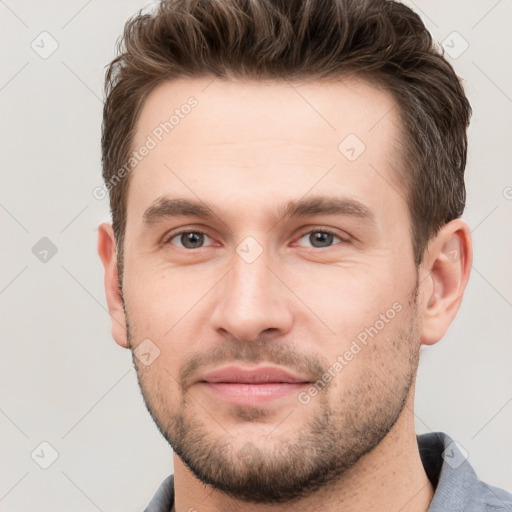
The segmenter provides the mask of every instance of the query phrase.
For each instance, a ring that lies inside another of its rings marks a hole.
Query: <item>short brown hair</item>
[[[418,15],[402,3],[386,0],[163,0],[153,14],[140,12],[127,21],[118,48],[118,55],[110,64],[106,72],[102,143],[103,178],[108,185],[129,159],[137,118],[149,93],[161,82],[178,78],[210,76],[235,79],[308,80],[333,79],[349,76],[361,77],[389,91],[397,104],[404,128],[403,160],[407,169],[405,187],[409,206],[415,263],[420,264],[428,241],[443,224],[461,216],[465,205],[464,173],[467,150],[467,128],[471,114],[471,108],[458,77],[438,48]],[[117,245],[119,275],[122,280],[124,235],[126,224],[126,202],[130,175],[109,189],[113,228]]]

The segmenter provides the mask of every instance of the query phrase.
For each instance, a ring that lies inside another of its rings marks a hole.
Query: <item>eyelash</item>
[[[317,228],[305,230],[299,234],[297,240],[299,240],[308,234],[317,232],[322,233],[326,233],[335,237],[341,241],[338,243],[349,243],[348,239],[344,238],[329,228],[325,228],[317,227]],[[211,238],[206,232],[199,230],[189,229],[173,233],[166,237],[162,245],[170,244],[171,240],[180,235],[187,233],[192,233],[205,235]],[[332,247],[337,244],[333,244],[333,246],[325,247],[323,248],[309,247],[309,249],[317,250],[328,249]],[[196,250],[194,249],[182,248],[186,251],[190,252]],[[195,249],[202,249],[206,247],[200,247]]]

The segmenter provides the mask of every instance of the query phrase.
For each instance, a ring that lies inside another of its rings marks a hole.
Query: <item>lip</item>
[[[262,366],[254,368],[244,368],[237,366],[227,366],[207,373],[201,376],[197,383],[209,393],[222,400],[235,405],[250,406],[258,406],[287,396],[310,384],[307,378],[301,377],[280,368],[272,366]]]
[[[231,383],[252,384],[275,383],[304,383],[309,382],[309,380],[293,374],[283,369],[273,366],[262,366],[254,368],[247,368],[231,365],[214,370],[203,375],[199,380],[211,383]]]

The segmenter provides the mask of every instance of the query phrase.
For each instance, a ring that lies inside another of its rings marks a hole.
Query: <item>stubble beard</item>
[[[329,402],[329,386],[306,406],[297,403],[297,407],[311,407],[312,414],[300,429],[293,428],[293,409],[289,416],[290,423],[280,417],[275,422],[278,427],[268,425],[269,435],[252,435],[247,439],[237,439],[218,422],[214,421],[215,411],[207,411],[184,389],[178,406],[170,407],[168,395],[173,379],[166,379],[167,386],[160,385],[151,372],[133,357],[139,383],[147,409],[162,434],[182,461],[200,481],[238,500],[249,503],[271,504],[288,503],[304,498],[337,481],[366,454],[378,446],[400,418],[415,380],[419,355],[417,316],[416,291],[409,326],[399,332],[391,345],[398,351],[407,352],[407,367],[387,381],[388,374],[378,375],[370,368],[363,368],[357,383],[352,383],[348,390],[341,385],[343,393],[334,409]],[[268,411],[261,409],[233,408],[242,422],[245,414],[247,422],[267,415]],[[131,343],[128,319],[127,332]]]

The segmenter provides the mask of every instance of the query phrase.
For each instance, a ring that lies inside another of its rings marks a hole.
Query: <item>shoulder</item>
[[[417,438],[420,455],[426,473],[435,489],[434,497],[429,508],[429,512],[440,512],[446,510],[460,510],[466,512],[499,512],[512,511],[512,494],[504,490],[488,484],[479,479],[475,471],[468,460],[467,451],[446,434],[441,432],[435,432],[418,436]]]
[[[148,505],[143,512],[169,512],[173,506],[174,502],[174,475],[170,475],[161,483],[157,490],[155,494]]]
[[[512,494],[500,488],[495,487],[479,480],[480,487],[477,491],[482,498],[482,503],[485,507],[485,512],[497,511],[495,512],[512,511]]]

